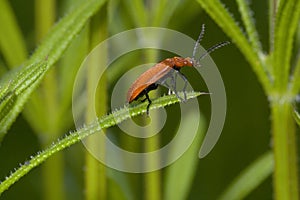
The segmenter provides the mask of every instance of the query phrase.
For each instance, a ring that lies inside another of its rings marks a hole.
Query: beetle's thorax
[[[166,59],[163,61],[162,62],[168,66],[174,68],[180,68],[186,66],[191,66],[192,68],[194,62],[192,61],[194,60],[188,57],[186,58],[178,57],[175,57]]]

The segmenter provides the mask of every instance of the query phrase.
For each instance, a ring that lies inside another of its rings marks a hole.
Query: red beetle
[[[127,93],[127,102],[130,103],[135,100],[145,95],[146,98],[141,101],[143,102],[148,99],[147,112],[147,116],[149,113],[149,108],[152,102],[149,97],[148,93],[152,90],[156,89],[159,84],[163,84],[167,86],[169,90],[173,91],[178,98],[184,101],[186,100],[186,95],[185,90],[187,86],[187,78],[180,71],[181,68],[185,66],[192,67],[200,67],[199,61],[213,51],[225,45],[229,44],[229,42],[222,42],[218,44],[213,46],[207,50],[207,52],[200,56],[200,57],[196,62],[195,58],[195,54],[199,44],[204,34],[205,27],[203,23],[201,32],[194,47],[193,54],[192,58],[187,57],[187,58],[178,57],[168,58],[155,65],[146,71],[137,78],[133,83],[129,89]],[[184,98],[182,99],[178,94],[176,90],[176,80],[178,74],[183,80],[185,84],[183,88]],[[167,84],[166,79],[171,78],[171,85]]]

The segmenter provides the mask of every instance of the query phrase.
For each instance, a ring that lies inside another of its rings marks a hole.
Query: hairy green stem
[[[275,163],[274,182],[275,199],[280,200],[287,199],[294,200],[299,200],[298,168],[297,170],[297,150],[295,130],[295,125],[292,114],[292,106],[290,102],[281,98],[277,99],[273,99],[271,102],[272,126],[273,140],[273,147]]]
[[[73,133],[66,136],[62,139],[54,143],[48,148],[45,150],[40,152],[35,156],[33,156],[16,170],[9,175],[0,185],[0,195],[11,186],[21,178],[33,169],[42,163],[54,154],[76,143],[89,136],[102,130],[118,124],[127,119],[138,115],[145,114],[147,106],[147,102],[146,102],[133,106],[125,107],[119,110],[115,111],[111,114],[105,116],[98,119],[93,123]],[[174,95],[167,95],[154,100],[150,106],[150,110],[159,108],[167,106],[179,102],[179,99]],[[187,92],[187,99],[194,98],[203,94],[199,92]]]

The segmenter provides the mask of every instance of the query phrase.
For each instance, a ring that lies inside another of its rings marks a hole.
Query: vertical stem
[[[106,82],[107,80],[105,74],[101,77],[101,79],[98,84],[97,75],[98,74],[97,70],[101,70],[105,67],[107,59],[107,52],[99,52],[96,56],[90,59],[91,65],[100,67],[96,69],[94,68],[88,71],[88,82],[87,86],[88,94],[88,104],[87,117],[86,121],[90,122],[95,120],[94,115],[94,108],[96,111],[98,116],[101,116],[105,114],[107,110],[107,97]],[[88,152],[86,152],[85,160],[86,162],[85,187],[86,187],[86,200],[103,199],[108,199],[107,194],[106,166],[96,159]],[[105,16],[108,14],[102,9],[93,17],[90,26],[90,49],[92,49],[107,37],[107,25]],[[96,147],[98,151],[105,152],[105,141],[93,141],[93,138],[87,138],[87,142],[91,145]],[[95,86],[96,88],[96,95],[95,92]],[[92,104],[95,102],[95,105]],[[97,87],[97,83],[99,87]],[[93,99],[95,96],[95,100]]]
[[[43,97],[37,100],[44,102],[45,107],[41,108],[38,108],[37,112],[40,112],[40,115],[44,118],[44,123],[41,127],[44,129],[39,133],[41,137],[41,143],[45,148],[53,139],[58,137],[61,133],[57,126],[57,104],[58,106],[57,97],[56,72],[53,67],[47,74],[42,84],[41,91],[43,93]],[[59,153],[56,156],[49,160],[47,162],[43,167],[44,188],[45,192],[44,195],[44,199],[52,199],[61,200],[65,199],[64,192],[64,179],[63,154]],[[36,41],[40,42],[41,40],[47,33],[55,21],[56,11],[56,4],[55,0],[47,0],[43,1],[37,0],[35,2],[35,14],[36,36]],[[45,114],[41,114],[42,113],[47,113]]]
[[[160,200],[161,198],[161,171],[159,170],[151,172],[145,174],[145,199],[148,200]],[[146,152],[148,152],[156,150],[159,148],[159,144],[160,142],[158,137],[152,137],[146,139],[145,146]],[[157,166],[157,161],[158,163],[160,158],[156,158],[154,159],[147,159],[145,164],[149,166]]]
[[[282,99],[277,99],[271,102],[272,126],[274,145],[273,149],[274,153],[275,164],[274,181],[274,186],[275,196],[277,200],[289,199],[298,200],[299,198],[299,193],[297,161],[297,150],[295,130],[295,125],[293,119],[292,112],[292,108],[291,103]]]
[[[145,174],[145,199],[148,200],[160,200],[162,195],[161,194],[161,172],[162,171],[159,170],[151,172]],[[152,136],[154,137],[148,138],[145,141],[145,152],[150,152],[159,149],[160,143],[160,137],[156,136]],[[157,51],[153,50],[155,51],[148,50],[146,54],[146,61],[153,62],[157,57]],[[160,161],[160,157],[156,157],[155,159],[147,159],[145,162],[146,165],[151,166],[157,166]],[[155,116],[155,113],[152,113],[151,118],[152,127],[155,127],[156,122],[157,123],[155,119],[156,119],[160,118]],[[151,130],[148,129],[146,130],[150,132],[155,130]]]

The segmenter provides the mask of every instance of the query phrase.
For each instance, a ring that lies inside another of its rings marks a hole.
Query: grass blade
[[[1,0],[0,3],[1,12],[0,13],[0,22],[2,29],[1,27],[0,36],[0,48],[2,52],[8,66],[10,68],[18,66],[23,62],[26,60],[27,54],[26,46],[20,30],[19,28],[13,12],[7,0]]]
[[[230,185],[218,199],[221,200],[238,200],[243,199],[253,190],[260,184],[268,177],[270,176],[273,171],[274,164],[272,152],[267,152],[242,172]]]
[[[197,0],[203,8],[210,16],[223,30],[232,40],[237,46],[251,65],[258,78],[265,90],[268,91],[271,86],[270,78],[270,73],[262,63],[260,57],[247,40],[241,30],[235,22],[231,15],[226,9],[222,3],[218,0],[212,0],[208,1],[204,0]]]
[[[25,67],[19,70],[19,72],[13,76],[9,77],[12,79],[13,87],[9,87],[6,94],[17,94],[17,99],[12,105],[11,103],[11,108],[8,112],[6,117],[0,119],[1,128],[0,133],[0,138],[2,138],[9,128],[17,116],[21,111],[23,107],[29,96],[41,81],[44,75],[54,63],[58,60],[65,50],[70,43],[78,33],[83,27],[87,21],[99,8],[104,2],[100,0],[90,0],[86,1],[76,8],[68,15],[61,20],[50,32],[43,42],[35,52],[31,58],[25,63]],[[36,69],[39,73],[36,75],[31,73],[35,71]],[[18,91],[22,91],[23,92],[15,93]],[[4,98],[0,95],[0,99]],[[0,115],[4,115],[0,111]],[[26,83],[25,85],[22,83]]]
[[[199,126],[199,130],[193,142],[189,148],[177,161],[167,168],[165,181],[164,188],[165,193],[163,199],[170,200],[180,200],[187,199],[189,190],[191,187],[193,179],[194,179],[197,168],[197,164],[199,160],[198,155],[204,135],[205,125],[203,118],[202,117]],[[188,114],[186,117],[188,122],[193,120],[188,118],[194,117]],[[177,146],[181,146],[180,140]]]
[[[261,53],[262,53],[261,47],[261,43],[260,43],[257,31],[254,24],[254,20],[252,16],[252,11],[249,6],[248,3],[250,3],[246,0],[236,0],[242,17],[243,22],[247,32],[248,37],[253,49]]]
[[[297,95],[299,93],[300,87],[300,52],[296,61],[296,63],[295,68],[293,72],[291,78],[292,76],[290,83],[290,91],[292,95]]]
[[[292,51],[294,38],[297,28],[299,22],[300,12],[300,1],[296,0],[290,0],[281,3],[282,5],[282,11],[281,15],[277,15],[275,26],[274,56],[274,63],[273,61],[275,76],[278,79],[275,79],[275,86],[281,91],[285,91],[289,80],[289,76],[291,64]]]
[[[0,95],[0,141],[2,140],[5,134],[17,116],[23,108],[23,106],[31,93],[32,93],[42,79],[46,72],[48,65],[47,61],[43,61],[28,66],[24,68],[19,68],[19,70],[15,70],[10,73],[6,74],[3,82],[2,80],[1,88],[7,88],[1,92]]]

